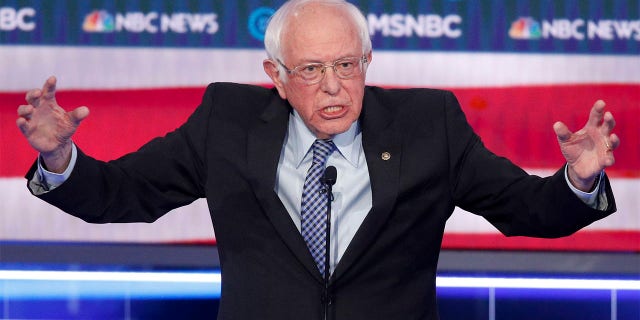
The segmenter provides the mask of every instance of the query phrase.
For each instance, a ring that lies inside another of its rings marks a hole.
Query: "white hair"
[[[295,15],[301,8],[310,3],[317,3],[331,5],[335,5],[343,7],[356,25],[361,42],[363,55],[371,52],[372,46],[367,21],[363,14],[355,5],[343,0],[290,0],[281,6],[270,19],[267,28],[265,32],[264,43],[268,58],[275,62],[278,58],[281,62],[283,60],[282,51],[282,35],[289,18]],[[281,80],[286,81],[285,70],[278,64]]]

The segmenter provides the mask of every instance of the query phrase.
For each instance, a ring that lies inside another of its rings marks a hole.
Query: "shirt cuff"
[[[605,186],[604,171],[601,171],[600,175],[598,176],[595,184],[595,188],[590,192],[585,192],[578,189],[573,186],[570,181],[568,177],[568,166],[565,166],[565,179],[569,187],[579,199],[585,203],[588,206],[594,209],[605,211],[608,206],[608,203],[605,191]]]
[[[71,157],[69,165],[63,173],[54,173],[47,170],[43,167],[41,158],[39,155],[37,162],[37,170],[35,175],[30,183],[33,187],[34,193],[38,194],[42,194],[53,190],[59,186],[67,180],[72,172],[76,162],[77,158],[77,150],[76,145],[72,143]]]

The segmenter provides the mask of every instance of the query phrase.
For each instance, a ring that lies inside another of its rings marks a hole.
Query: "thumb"
[[[555,123],[554,122],[553,128],[556,135],[560,143],[565,142],[570,139],[572,133],[564,123],[559,121]]]
[[[84,120],[88,116],[90,112],[89,110],[86,106],[82,106],[75,109],[70,112],[69,113],[70,118],[76,126],[80,124],[80,122]]]

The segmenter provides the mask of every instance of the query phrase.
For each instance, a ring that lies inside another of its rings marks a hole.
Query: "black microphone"
[[[331,304],[329,293],[330,262],[330,241],[331,219],[331,202],[333,201],[332,186],[336,183],[337,177],[337,169],[333,166],[328,166],[325,170],[321,182],[325,185],[325,189],[327,196],[326,226],[325,247],[325,258],[324,281],[324,285],[325,285],[323,297],[324,311],[324,319],[327,319],[329,304]]]
[[[329,189],[336,183],[337,177],[337,171],[335,167],[334,166],[330,166],[325,169],[325,170],[324,174],[322,178],[322,182],[327,185]]]

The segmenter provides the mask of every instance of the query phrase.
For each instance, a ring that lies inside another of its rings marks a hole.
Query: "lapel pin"
[[[389,160],[391,158],[391,154],[388,152],[383,152],[381,155],[381,159],[385,161]]]

